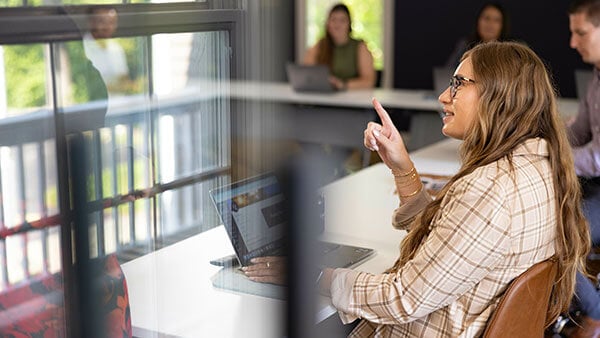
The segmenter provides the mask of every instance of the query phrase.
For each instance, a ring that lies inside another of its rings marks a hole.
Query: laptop
[[[274,174],[269,173],[247,179],[208,191],[220,216],[233,247],[238,261],[243,266],[248,265],[253,257],[285,255],[286,232],[287,222],[285,210],[285,198],[280,183]],[[328,242],[318,242],[316,246],[319,253],[315,256],[321,258],[318,265],[325,267],[350,267],[362,261],[374,253],[373,249]]]
[[[329,70],[327,66],[323,65],[300,65],[292,63],[287,63],[286,68],[288,79],[293,89],[298,92],[332,93],[336,91],[329,81]]]

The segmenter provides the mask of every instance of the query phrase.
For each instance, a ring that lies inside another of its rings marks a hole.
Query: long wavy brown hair
[[[545,66],[538,56],[527,46],[513,42],[492,42],[479,45],[464,54],[461,60],[470,57],[477,82],[474,83],[480,96],[476,116],[466,135],[460,151],[463,164],[458,172],[440,192],[434,201],[429,204],[414,222],[412,229],[402,242],[400,257],[392,271],[396,270],[411,260],[430,231],[429,226],[440,209],[441,202],[451,186],[459,179],[471,173],[476,169],[504,158],[508,160],[513,171],[511,153],[514,149],[528,139],[540,137],[547,140],[555,193],[557,218],[555,248],[558,265],[558,273],[552,293],[547,324],[555,320],[557,316],[568,308],[574,292],[576,270],[585,271],[585,259],[590,247],[590,237],[588,227],[581,209],[581,193],[564,124],[559,117],[555,91]]]
[[[317,56],[317,63],[327,65],[330,69],[332,68],[333,56],[334,43],[332,38],[328,30],[327,23],[329,19],[333,13],[339,11],[344,13],[348,17],[349,23],[349,27],[348,34],[350,34],[352,30],[352,22],[350,12],[347,6],[340,3],[335,5],[330,9],[327,22],[325,24],[325,36],[318,41]]]

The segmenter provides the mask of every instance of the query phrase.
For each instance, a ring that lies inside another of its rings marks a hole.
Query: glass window
[[[207,170],[228,166],[230,162],[229,100],[226,95],[230,76],[231,57],[228,31],[170,34],[160,34],[152,37],[153,55],[155,63],[153,69],[153,84],[159,104],[158,139],[158,169],[160,182],[165,183],[202,173]],[[166,234],[171,234],[180,230],[195,228],[207,229],[219,223],[208,195],[209,189],[226,183],[222,180],[213,181],[163,193],[161,200],[160,218],[162,223],[160,229]]]
[[[25,304],[40,304],[41,299],[55,293],[60,295],[62,291],[61,256],[57,166],[54,134],[55,124],[52,108],[52,89],[49,63],[50,47],[46,44],[0,45],[0,194],[2,198],[0,211],[0,295],[4,308],[21,308],[18,318],[10,318],[16,322],[32,321],[32,313],[39,310]],[[54,305],[47,307],[47,314],[62,319],[62,297],[57,297]],[[23,288],[34,287],[40,282],[46,287],[47,293],[22,293]],[[64,323],[57,323],[54,328],[49,329],[45,334],[62,336]]]
[[[52,99],[49,83],[49,76],[47,73],[47,63],[49,50],[47,45],[39,44],[30,44],[26,45],[16,45],[0,46],[0,56],[4,66],[0,71],[0,110],[3,118],[6,117],[28,114],[41,108],[47,108]]]
[[[85,297],[85,278],[62,279],[63,273],[71,272],[72,258],[80,266],[90,257],[94,263],[107,256],[122,263],[219,225],[219,218],[208,194],[209,190],[230,182],[231,148],[229,82],[233,65],[229,23],[210,23],[207,27],[187,17],[188,23],[171,22],[165,31],[193,30],[185,33],[164,33],[153,25],[146,26],[146,13],[137,13],[125,4],[120,6],[125,12],[139,20],[139,26],[117,36],[118,21],[110,20],[113,32],[99,35],[90,30],[81,34],[72,22],[86,21],[82,11],[69,18],[52,10],[31,10],[31,21],[58,22],[58,26],[73,30],[60,37],[40,30],[38,40],[52,42],[42,43],[0,45],[0,227],[0,302],[6,311],[19,307],[19,317],[0,325],[0,332],[6,333],[4,326],[37,318],[34,299],[15,297],[12,291],[41,285],[58,300],[43,313],[53,318],[66,318],[62,312],[81,308],[62,302],[70,283],[79,283],[80,296]],[[66,335],[65,322],[53,322],[53,327],[43,334],[61,337]],[[89,209],[88,222],[80,225],[77,210],[66,209],[80,204]],[[163,7],[142,6],[152,9],[152,19]],[[203,13],[205,6],[185,5]],[[86,195],[74,195],[84,186]],[[16,29],[15,36],[24,33]],[[80,144],[83,151],[75,151]],[[20,29],[28,24],[21,22]]]

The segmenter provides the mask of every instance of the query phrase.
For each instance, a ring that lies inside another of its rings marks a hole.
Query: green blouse
[[[358,52],[359,44],[363,41],[350,38],[346,44],[338,46],[334,46],[331,73],[338,78],[345,81],[359,76],[358,69]]]

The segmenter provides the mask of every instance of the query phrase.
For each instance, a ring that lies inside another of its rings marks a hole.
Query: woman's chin
[[[461,140],[464,139],[464,135],[453,132],[452,128],[449,125],[445,124],[442,129],[442,134],[448,137]]]

